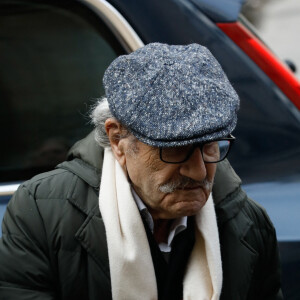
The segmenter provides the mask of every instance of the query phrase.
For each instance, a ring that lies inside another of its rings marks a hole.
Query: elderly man
[[[281,299],[279,262],[275,231],[265,211],[242,191],[239,179],[225,159],[234,141],[231,133],[236,125],[239,102],[238,97],[218,63],[207,49],[199,45],[173,46],[156,43],[146,46],[129,55],[119,57],[109,67],[104,76],[106,97],[99,101],[91,114],[96,128],[92,134],[75,145],[69,154],[69,161],[61,164],[54,171],[37,176],[20,187],[9,204],[3,223],[3,236],[0,246],[0,299],[122,299],[126,300],[183,299]]]

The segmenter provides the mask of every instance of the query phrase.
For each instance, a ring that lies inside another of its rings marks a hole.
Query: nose
[[[207,171],[205,163],[204,163],[200,148],[197,147],[194,151],[190,158],[185,162],[181,164],[179,171],[181,175],[185,176],[197,181],[201,181],[205,179],[207,176]]]

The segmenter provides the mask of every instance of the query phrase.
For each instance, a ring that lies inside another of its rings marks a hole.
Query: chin
[[[189,216],[196,215],[203,207],[206,203],[208,198],[204,193],[200,196],[198,193],[198,197],[190,198],[182,197],[184,198],[177,198],[176,196],[176,201],[173,205],[174,211],[177,217]]]
[[[202,201],[185,202],[177,203],[179,204],[177,208],[177,215],[180,216],[192,216],[197,214],[203,207],[206,203],[206,199]]]
[[[166,202],[169,204],[164,208],[163,218],[170,219],[186,216],[192,216],[197,214],[206,203],[210,193],[211,192],[207,190],[202,188],[195,189],[177,190],[175,192],[168,194],[164,197],[164,202]]]

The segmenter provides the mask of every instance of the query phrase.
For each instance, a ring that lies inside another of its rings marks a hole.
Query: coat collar
[[[102,148],[96,143],[95,138],[95,130],[92,131],[92,132],[83,139],[74,144],[74,145],[70,150],[68,154],[68,160],[70,161],[74,159],[74,158],[78,158],[85,162],[89,165],[96,169],[101,173],[103,161],[104,151],[104,149]]]

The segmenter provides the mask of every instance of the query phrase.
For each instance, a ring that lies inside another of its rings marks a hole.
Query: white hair
[[[108,102],[106,97],[101,97],[95,104],[92,108],[90,115],[92,124],[95,126],[95,139],[100,146],[104,148],[106,148],[110,147],[110,142],[105,129],[105,124],[106,120],[110,118],[114,118],[109,108]]]
[[[95,104],[92,108],[91,111],[90,115],[91,119],[91,123],[95,126],[95,139],[98,144],[103,148],[107,148],[111,147],[109,139],[106,132],[105,125],[106,120],[111,118],[116,120],[116,119],[112,114],[109,107],[108,102],[106,97],[101,97]],[[135,144],[136,139],[132,134],[125,126],[120,123],[123,129],[124,129],[124,133],[120,134],[118,138],[121,139],[126,137],[130,137],[131,145],[132,146],[136,145]],[[136,147],[131,148],[133,149],[135,153]]]

